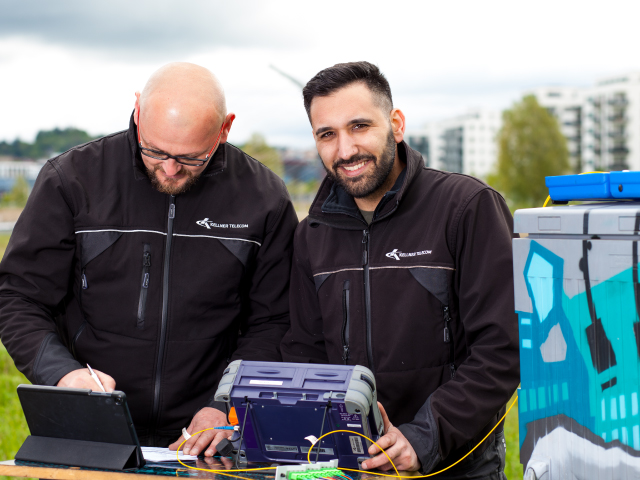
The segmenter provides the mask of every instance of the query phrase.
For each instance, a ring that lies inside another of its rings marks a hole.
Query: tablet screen
[[[27,385],[20,385],[17,390],[31,434],[35,436],[59,438],[129,445],[138,445],[137,438],[126,402],[126,397],[123,392],[115,391],[111,393],[93,392],[87,389],[74,389]]]

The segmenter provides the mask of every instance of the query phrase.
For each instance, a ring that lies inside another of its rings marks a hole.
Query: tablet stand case
[[[104,393],[81,389],[20,385],[17,390],[32,435],[28,436],[15,456],[15,460],[103,469],[120,470],[143,467],[144,461],[123,392]]]
[[[16,460],[44,463],[49,463],[83,467],[116,470],[121,470],[138,467],[137,462],[136,445],[123,445],[108,443],[67,439],[35,436],[28,436],[15,456]]]

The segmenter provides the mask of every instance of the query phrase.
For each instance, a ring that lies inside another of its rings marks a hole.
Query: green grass
[[[523,473],[522,466],[519,459],[519,443],[518,420],[518,404],[514,405],[514,406],[506,417],[504,426],[507,449],[506,454],[506,462],[505,471],[506,475],[509,480],[523,479]],[[508,406],[515,400],[516,396],[515,394],[512,399],[509,401]]]
[[[16,368],[13,361],[2,344],[0,344],[0,460],[12,460],[29,432],[15,388],[20,384],[26,384],[30,383]],[[1,234],[0,239],[0,259],[3,255],[10,237],[10,234]],[[12,477],[0,476],[0,480],[7,480]]]
[[[4,347],[0,345],[0,460],[6,460],[13,459],[16,453],[29,433],[16,391],[16,387],[20,384],[29,384],[28,380],[16,369],[13,361]],[[1,480],[9,479],[10,477],[0,477]]]
[[[26,379],[16,368],[5,348],[0,343],[0,460],[12,459],[26,437],[29,433],[16,392],[17,385],[24,383],[30,383]],[[505,474],[509,480],[523,479],[522,468],[519,459],[518,412],[516,404],[507,416],[504,427],[507,446]],[[4,233],[0,238],[0,258],[4,253],[10,236]],[[9,478],[0,476],[0,480]],[[515,395],[509,403],[513,402]]]

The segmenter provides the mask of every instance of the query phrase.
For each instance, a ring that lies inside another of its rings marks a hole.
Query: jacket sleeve
[[[62,180],[52,161],[48,161],[40,173],[24,210],[16,224],[0,266],[0,338],[20,371],[34,384],[55,385],[66,374],[82,367],[74,358],[62,342],[57,332],[54,317],[56,309],[63,301],[69,290],[76,246],[73,224],[73,215],[69,200],[65,195]]]
[[[309,363],[328,363],[328,358],[325,347],[322,317],[315,286],[309,263],[309,259],[305,237],[305,232],[309,229],[308,224],[306,220],[301,223],[296,232],[294,243],[294,258],[291,273],[290,303],[292,323],[281,345],[283,360],[288,362]]]
[[[248,279],[248,299],[244,302],[245,314],[245,321],[237,342],[237,347],[230,360],[238,359],[268,361],[281,361],[280,343],[289,326],[289,278],[293,245],[293,235],[298,222],[297,217],[284,185],[282,183],[282,198],[276,218],[265,237],[256,255],[252,272]]]
[[[484,188],[459,208],[459,221],[454,222],[448,234],[449,245],[456,257],[456,270],[453,286],[469,355],[458,367],[454,378],[437,389],[418,412],[412,422],[399,427],[415,449],[425,472],[430,471],[438,462],[465,445],[497,420],[497,415],[517,388],[519,381],[518,324],[514,309],[512,253],[513,219],[502,197],[493,190]]]

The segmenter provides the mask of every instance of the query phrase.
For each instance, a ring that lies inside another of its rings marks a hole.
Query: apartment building
[[[623,75],[600,79],[595,86],[587,90],[583,104],[583,113],[584,119],[582,131],[583,171],[600,170],[640,170],[640,71]]]
[[[468,174],[484,178],[490,172],[497,157],[497,150],[496,137],[501,125],[501,115],[499,111],[475,110],[463,115],[445,120],[427,123],[422,129],[410,132],[407,135],[409,145],[422,153],[426,160],[427,166],[448,171]]]
[[[575,171],[583,171],[582,158],[582,138],[583,108],[585,92],[583,89],[572,87],[540,87],[525,93],[525,95],[533,94],[537,99],[539,104],[547,109],[558,121],[562,133],[566,137],[570,163],[572,167]]]
[[[582,88],[568,87],[542,87],[529,92],[536,96],[540,104],[546,108],[558,119],[562,132],[567,138],[571,161],[576,171],[640,170],[640,72],[632,73],[604,78],[597,81],[594,86]]]

